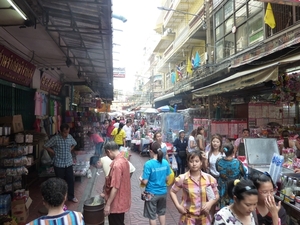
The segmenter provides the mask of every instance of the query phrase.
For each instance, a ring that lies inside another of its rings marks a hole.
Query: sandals
[[[78,203],[78,200],[75,196],[73,199],[69,199],[69,201],[71,201],[75,203]]]

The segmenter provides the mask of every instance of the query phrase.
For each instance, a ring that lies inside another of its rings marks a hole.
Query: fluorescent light
[[[24,20],[28,20],[27,19],[26,15],[22,12],[21,11],[15,4],[15,3],[10,0],[7,0],[10,4],[19,14],[20,16],[21,14],[21,16]]]

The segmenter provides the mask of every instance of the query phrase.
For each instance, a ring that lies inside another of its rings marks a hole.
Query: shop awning
[[[246,87],[253,86],[270,80],[275,81],[278,79],[278,68],[279,62],[263,66],[257,68],[236,73],[233,75],[205,87],[200,88],[192,91],[193,93],[193,98],[195,98],[212,95],[233,91],[245,88]]]
[[[165,100],[174,96],[175,96],[174,92],[167,94],[162,96],[155,99],[154,98],[154,102],[159,102],[157,101]]]

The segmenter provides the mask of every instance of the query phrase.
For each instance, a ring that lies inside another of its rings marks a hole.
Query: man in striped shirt
[[[67,199],[76,203],[78,202],[77,198],[74,195],[74,180],[73,165],[73,161],[71,152],[77,144],[73,137],[69,134],[70,128],[68,124],[62,124],[60,128],[61,133],[53,137],[44,145],[44,149],[46,149],[50,154],[54,155],[53,160],[54,169],[56,177],[62,178],[67,182],[68,186],[68,194]]]

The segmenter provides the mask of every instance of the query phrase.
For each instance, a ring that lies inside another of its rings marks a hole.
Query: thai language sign
[[[59,95],[60,92],[63,85],[60,81],[45,73],[44,72],[41,79],[40,88],[40,89],[46,91],[50,93],[50,94]]]
[[[0,79],[6,80],[15,83],[25,86],[30,86],[33,76],[34,72],[36,68],[33,64],[25,60],[9,50],[5,47],[0,45]]]

